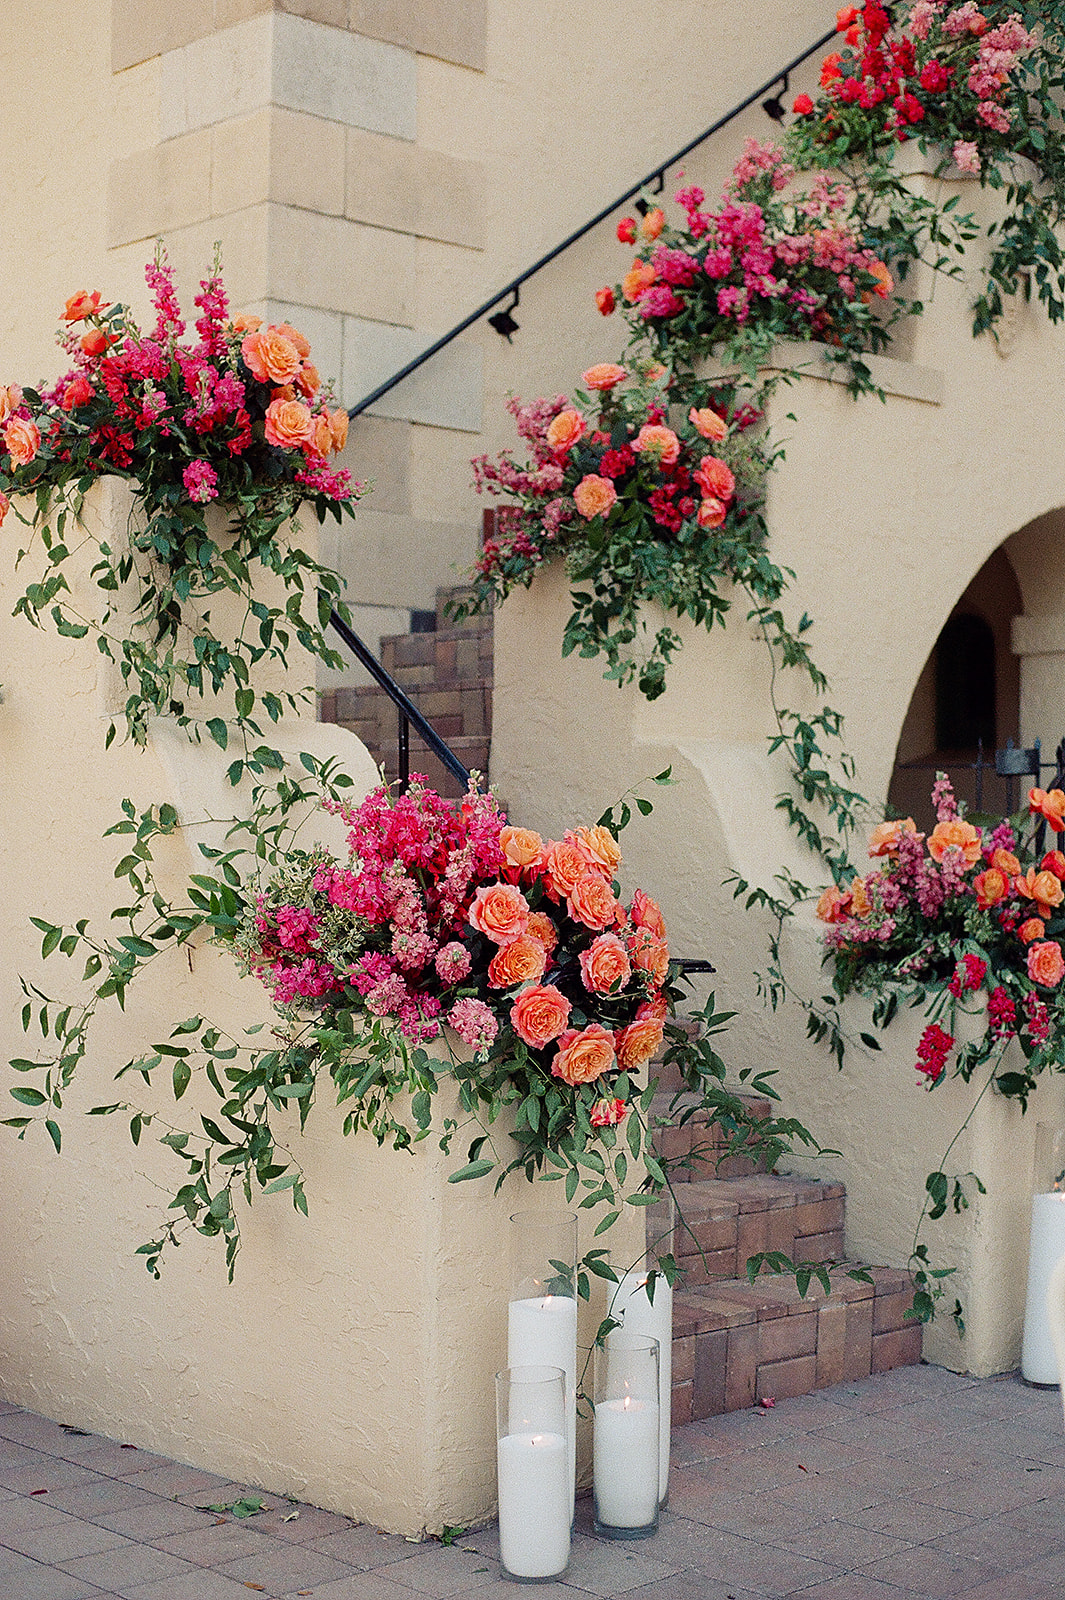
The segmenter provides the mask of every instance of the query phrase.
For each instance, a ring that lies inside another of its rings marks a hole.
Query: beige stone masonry
[[[399,46],[482,71],[485,65],[487,0],[426,0],[415,6],[408,0],[171,0],[164,5],[144,0],[112,0],[112,69],[117,72],[273,10]]]
[[[168,233],[177,228],[207,219],[212,215],[212,130],[203,129],[112,163],[109,178],[108,209],[108,242],[113,246]]]
[[[356,128],[347,131],[346,195],[343,210],[350,219],[397,229],[428,238],[481,249],[485,242],[484,197],[484,169],[480,162],[462,160],[406,142]]]
[[[414,242],[409,236],[292,208],[270,205],[271,288],[276,297],[301,305],[323,307],[357,317],[378,317],[387,323],[410,324],[413,289]]]
[[[281,204],[340,217],[345,211],[345,128],[338,122],[275,106],[269,114],[269,196]],[[349,213],[350,220],[373,221],[378,220]],[[398,224],[382,219],[382,226],[397,228]]]

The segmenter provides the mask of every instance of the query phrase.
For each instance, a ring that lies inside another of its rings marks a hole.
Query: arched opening
[[[948,617],[916,685],[901,732],[888,795],[889,815],[913,816],[919,827],[927,831],[935,822],[929,796],[937,769],[949,772],[958,796],[972,809],[1001,814],[1008,805],[1006,783],[994,773],[994,751],[1019,737],[1020,674],[1018,661],[1011,648],[1011,622],[1024,608],[1017,577],[1003,548],[998,549],[974,577]]]

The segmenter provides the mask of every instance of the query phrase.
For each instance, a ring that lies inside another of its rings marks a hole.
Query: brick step
[[[403,682],[418,669],[429,669],[433,681],[444,683],[461,682],[470,678],[483,678],[490,673],[493,641],[491,619],[481,619],[478,628],[462,629],[448,628],[418,633],[386,636],[381,641],[381,659],[384,666],[398,681]],[[415,677],[414,681],[425,681]]]
[[[921,1326],[903,1319],[912,1302],[912,1287],[907,1272],[871,1266],[869,1284],[847,1277],[847,1262],[831,1269],[831,1292],[827,1295],[815,1279],[802,1299],[792,1278],[761,1276],[753,1286],[744,1279],[723,1280],[704,1287],[677,1291],[674,1301],[672,1418],[674,1427],[751,1405],[765,1398],[790,1398],[920,1361]]]
[[[660,1093],[654,1097],[650,1119],[653,1145],[658,1155],[684,1164],[671,1171],[673,1182],[690,1182],[697,1179],[744,1177],[764,1170],[764,1158],[758,1154],[748,1156],[739,1151],[729,1153],[732,1138],[724,1127],[709,1124],[710,1111],[696,1110],[685,1120],[680,1120],[686,1110],[698,1105],[698,1096],[682,1091]],[[753,1116],[764,1119],[771,1114],[772,1104],[765,1096],[736,1094]],[[657,1062],[649,1072],[652,1078],[662,1070]]]
[[[672,1241],[674,1258],[685,1271],[685,1287],[690,1288],[741,1276],[751,1255],[769,1251],[784,1253],[794,1261],[821,1264],[839,1261],[844,1255],[844,1186],[838,1182],[764,1174],[724,1179],[701,1179],[674,1188],[679,1213]]]

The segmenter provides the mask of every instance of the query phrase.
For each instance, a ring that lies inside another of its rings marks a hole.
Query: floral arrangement
[[[797,116],[785,140],[789,157],[804,168],[847,168],[870,197],[896,210],[884,233],[888,239],[906,212],[897,210],[901,187],[892,169],[892,153],[910,140],[933,151],[941,174],[953,167],[1004,193],[1004,217],[988,229],[989,250],[983,290],[975,300],[974,334],[993,327],[1003,310],[1003,296],[1034,288],[1052,322],[1065,315],[1065,261],[1055,231],[1065,215],[1065,126],[1062,115],[1062,60],[1065,53],[1065,6],[920,0],[894,15],[877,0],[840,9],[836,22],[846,47],[824,58],[818,96],[798,95],[793,108]],[[957,241],[963,244],[979,230],[956,214]]]
[[[59,341],[70,366],[54,383],[33,390],[12,384],[0,388],[0,522],[16,496],[33,497],[31,522],[39,534],[46,561],[41,579],[29,586],[18,607],[35,624],[48,614],[60,631],[81,635],[93,628],[134,689],[125,713],[130,734],[143,741],[149,712],[185,712],[186,698],[231,679],[247,701],[248,668],[258,648],[283,655],[292,628],[322,659],[336,661],[320,633],[318,596],[338,596],[339,580],[278,534],[306,501],[320,518],[351,514],[363,487],[329,461],[346,442],[348,418],[322,384],[305,338],[289,325],[264,326],[257,316],[231,316],[218,261],[199,286],[195,340],[187,339],[170,267],[161,248],[145,270],[157,319],[150,333],[141,332],[126,305],[105,303],[99,291],[79,291],[66,302]],[[93,577],[108,603],[102,615],[86,618],[69,606],[63,564],[70,554],[63,527],[92,481],[110,473],[131,480],[137,509],[126,550],[102,544]],[[216,639],[207,628],[195,660],[182,662],[175,651],[183,626],[201,627],[189,604],[224,588],[241,594],[252,612],[259,645]],[[283,616],[252,596],[250,564],[256,562],[281,577],[292,598]],[[137,583],[134,636],[115,626],[111,599],[132,576]],[[225,507],[230,526],[223,535],[207,514],[214,501]],[[305,616],[299,591],[313,590],[313,608]]]
[[[638,252],[621,284],[597,291],[597,306],[607,315],[621,302],[640,323],[658,352],[672,363],[696,361],[712,350],[724,364],[738,362],[751,373],[779,338],[826,340],[844,359],[886,346],[890,323],[903,309],[895,302],[886,317],[878,305],[894,290],[893,275],[868,240],[871,224],[861,211],[859,190],[851,183],[821,177],[795,195],[795,170],[780,147],[748,139],[717,210],[704,210],[705,192],[695,185],[680,189],[674,198],[687,217],[683,227],[670,226],[660,206],[648,210],[641,220],[624,217],[616,229],[620,242],[638,245]]]
[[[659,361],[603,363],[586,370],[574,398],[508,403],[532,459],[519,463],[509,451],[473,462],[477,490],[510,500],[496,512],[495,534],[487,541],[474,574],[474,594],[467,606],[485,609],[520,584],[528,585],[541,563],[561,553],[574,586],[574,608],[562,650],[602,651],[610,662],[607,675],[623,682],[635,677],[648,699],[662,693],[666,666],[679,640],[670,625],[658,629],[649,651],[638,660],[629,648],[641,630],[638,599],[656,600],[675,613],[711,622],[729,607],[721,587],[762,543],[760,486],[766,469],[763,447],[753,426],[760,416],[733,385],[706,391],[707,404],[691,404],[670,424],[669,374]],[[631,579],[626,589],[618,580],[623,572]],[[632,579],[638,579],[640,594],[632,593]]]
[[[655,902],[638,890],[627,909],[618,897],[619,845],[607,826],[581,827],[554,841],[508,824],[492,796],[472,789],[457,809],[416,777],[404,795],[377,788],[354,810],[335,805],[349,827],[349,860],[342,864],[321,851],[290,860],[250,907],[234,940],[241,961],[269,987],[278,1008],[289,1021],[309,1012],[320,1019],[339,1008],[416,1046],[438,1039],[445,1024],[471,1049],[477,1062],[520,1080],[523,1098],[563,1084],[568,1124],[579,1115],[593,1128],[622,1122],[633,1094],[632,1079],[663,1043],[669,953],[662,916]]]
[[[879,997],[873,1018],[885,1026],[894,1016],[900,996],[917,1006],[927,1002],[928,1022],[918,1046],[917,1072],[930,1090],[942,1082],[952,1055],[954,1073],[968,1079],[981,1063],[999,1058],[1006,1043],[1016,1038],[1025,1057],[1023,1071],[995,1071],[996,1088],[1025,1102],[1041,1069],[1062,1064],[1061,1044],[1065,1026],[1065,852],[1041,848],[1046,824],[1065,834],[1065,793],[1034,788],[1029,792],[1029,815],[1039,819],[1029,839],[1022,838],[1019,819],[1004,819],[992,828],[980,828],[963,817],[947,778],[941,773],[932,792],[938,822],[926,840],[910,819],[881,823],[872,833],[868,853],[881,862],[876,870],[823,892],[816,911],[827,925],[823,942],[840,996],[852,989]],[[983,1036],[957,1046],[957,1010],[972,1010],[980,1003],[985,1007]]]

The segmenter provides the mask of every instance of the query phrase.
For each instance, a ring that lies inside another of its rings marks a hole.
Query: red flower
[[[953,75],[953,70],[944,66],[940,61],[932,59],[924,67],[920,75],[920,84],[922,89],[936,94],[947,88]]]
[[[933,1087],[943,1075],[947,1055],[955,1043],[954,1038],[937,1023],[931,1023],[923,1032],[917,1048],[916,1070],[927,1077],[929,1089]]]
[[[793,112],[798,115],[807,115],[811,113],[814,108],[812,99],[808,94],[802,93],[797,95],[793,103]]]
[[[613,313],[616,304],[613,290],[609,286],[605,286],[596,291],[595,298],[598,309],[602,315],[607,316]]]
[[[616,233],[619,241],[630,245],[635,242],[637,225],[635,219],[631,217],[624,217],[617,225]]]
[[[108,347],[110,341],[106,333],[101,328],[93,328],[82,336],[79,342],[82,350],[90,356],[98,356],[103,354]]]

